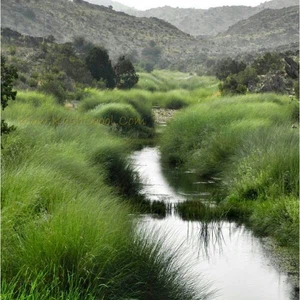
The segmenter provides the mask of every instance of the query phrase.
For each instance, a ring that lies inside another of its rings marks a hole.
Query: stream
[[[293,287],[289,282],[287,274],[281,272],[270,258],[270,254],[260,239],[254,236],[252,232],[243,226],[233,222],[217,222],[205,223],[197,221],[183,221],[173,210],[164,219],[154,215],[141,215],[139,224],[143,230],[157,232],[168,249],[175,249],[179,247],[183,254],[178,256],[178,263],[187,266],[187,276],[193,277],[198,284],[199,294],[204,285],[208,285],[210,290],[215,291],[211,299],[232,300],[287,300],[298,299],[293,296]],[[206,180],[196,181],[192,172],[178,173],[163,169],[161,165],[159,148],[151,148],[147,147],[132,154],[131,159],[143,185],[142,193],[151,201],[158,200],[173,204],[190,199],[199,199],[204,203],[208,201],[213,190],[217,188],[215,182]]]

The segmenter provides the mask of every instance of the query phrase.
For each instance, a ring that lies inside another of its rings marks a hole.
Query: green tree
[[[13,91],[13,85],[14,81],[18,78],[18,74],[16,69],[15,67],[11,65],[7,65],[5,57],[1,56],[1,106],[3,111],[7,106],[9,100],[15,100],[17,93],[16,91]],[[9,126],[2,118],[1,123],[1,135],[6,134],[16,129],[14,126]]]
[[[237,61],[230,58],[228,58],[218,61],[215,67],[215,74],[218,79],[223,80],[224,80],[230,75],[238,74],[240,72],[246,69],[246,64],[243,62]]]
[[[47,52],[45,62],[45,67],[48,72],[52,72],[53,69],[55,69],[65,73],[68,77],[72,78],[76,82],[86,84],[92,84],[93,79],[83,59],[81,59],[79,55],[75,52],[74,46],[70,43],[66,43],[61,45],[54,45],[50,47],[47,47]]]
[[[114,88],[116,84],[115,81],[115,77],[113,68],[108,54],[106,50],[102,48],[94,46],[94,47],[90,49],[87,55],[86,60],[86,64],[88,69],[91,73],[94,79],[98,80],[97,81],[101,80],[105,81],[107,89],[108,88]]]
[[[243,85],[247,87],[254,86],[259,82],[259,78],[255,69],[251,67],[247,67],[246,69],[241,72],[240,71],[237,75],[237,79],[238,83]]]
[[[115,75],[116,81],[116,86],[120,89],[130,89],[136,85],[138,83],[139,77],[136,73],[135,69],[131,61],[130,60],[125,58],[125,56],[121,56],[118,60],[118,61],[114,68]]]
[[[259,75],[264,75],[270,72],[273,72],[283,70],[284,66],[284,63],[278,53],[273,53],[267,52],[262,56],[258,57],[253,63],[252,67],[256,70]]]
[[[66,74],[63,72],[53,69],[52,71],[44,73],[42,77],[41,84],[38,89],[41,92],[55,96],[57,100],[60,104],[64,104],[65,101],[67,97],[67,90],[72,88],[68,88],[68,80]]]
[[[158,47],[154,41],[150,41],[148,46],[143,49],[142,52],[142,62],[141,64],[144,69],[148,72],[151,72],[154,68],[154,66],[160,62],[161,58],[162,52],[161,48]]]
[[[219,84],[219,89],[222,95],[233,94],[231,95],[240,94],[246,94],[247,90],[247,87],[244,85],[239,83],[236,75],[231,75],[227,77],[224,82]]]

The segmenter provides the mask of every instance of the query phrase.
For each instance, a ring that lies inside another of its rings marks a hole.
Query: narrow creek
[[[188,276],[194,276],[200,292],[204,284],[209,284],[211,290],[216,291],[212,299],[233,300],[289,300],[294,299],[292,286],[289,282],[287,275],[281,272],[270,259],[270,255],[259,238],[255,237],[252,232],[243,226],[235,223],[224,222],[204,224],[200,222],[183,220],[173,211],[163,219],[156,216],[146,215],[140,215],[140,226],[147,231],[157,231],[165,243],[166,247],[173,249],[180,247],[183,254],[179,263],[184,264],[189,263]],[[158,147],[147,147],[134,153],[131,157],[132,162],[140,177],[143,187],[142,191],[150,201],[158,200],[173,204],[190,199],[208,200],[212,192],[216,187],[213,181],[195,181],[193,174],[188,173],[178,174],[163,169],[160,162],[160,153]]]

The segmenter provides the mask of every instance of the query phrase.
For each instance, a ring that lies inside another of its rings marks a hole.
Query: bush
[[[232,59],[231,58],[228,58],[218,61],[215,67],[215,73],[216,77],[220,80],[225,80],[228,76],[232,75],[237,74],[242,71],[246,69],[246,65],[244,62],[240,62]]]
[[[259,75],[264,75],[270,72],[274,72],[283,70],[284,64],[283,60],[281,58],[278,53],[273,53],[267,52],[262,56],[258,58],[253,62],[252,67],[256,70]]]
[[[239,83],[238,80],[237,76],[231,75],[226,78],[224,82],[219,84],[219,89],[222,95],[230,94],[234,95],[235,94],[246,94],[247,90],[247,87],[244,85]]]
[[[107,88],[114,88],[116,84],[115,80],[115,76],[111,62],[108,55],[107,50],[104,49],[99,47],[94,47],[89,50],[89,51],[86,58],[86,64],[88,69],[91,73],[94,79],[98,81],[100,80],[104,80]]]
[[[50,72],[46,74],[45,73],[42,79],[41,84],[38,89],[39,91],[55,96],[59,103],[63,105],[66,100],[67,96],[67,79],[65,73],[60,72],[58,73],[54,72]]]
[[[107,104],[98,106],[97,108],[92,111],[92,116],[100,122],[102,122],[106,125],[116,125],[117,130],[126,132],[133,130],[137,130],[145,124],[141,117],[138,113],[131,105],[118,103]]]
[[[117,64],[114,67],[115,76],[116,80],[116,84],[117,88],[122,89],[130,89],[132,88],[138,83],[139,77],[136,73],[133,65],[129,59],[125,59],[125,56],[121,56],[118,60]]]

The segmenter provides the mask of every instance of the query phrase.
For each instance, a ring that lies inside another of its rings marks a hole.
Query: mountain
[[[228,6],[206,9],[195,9],[175,8],[168,6],[151,9],[144,11],[140,11],[133,13],[137,16],[148,17],[156,17],[164,20],[172,24],[181,30],[195,36],[213,36],[228,29],[232,25],[257,13],[259,10],[255,8],[243,6]]]
[[[138,18],[121,12],[117,12],[107,7],[94,5],[81,0],[74,2],[66,0],[45,0],[41,1],[31,0],[26,1],[14,0],[2,0],[2,27],[8,27],[22,34],[34,36],[46,36],[53,35],[57,42],[65,42],[70,41],[75,37],[82,36],[87,40],[99,45],[105,46],[114,60],[121,54],[136,53],[140,55],[145,48],[149,47],[149,43],[161,50],[162,59],[171,62],[177,59],[178,55],[183,57],[191,55],[199,42],[193,37],[181,31],[172,25],[162,20],[154,18]]]
[[[108,7],[91,4],[82,0],[71,1],[67,0],[2,0],[2,28],[9,28],[24,35],[35,37],[46,37],[52,35],[59,44],[70,41],[77,37],[83,37],[94,44],[104,46],[109,52],[110,56],[114,62],[121,55],[128,55],[132,61],[146,69],[153,67],[178,69],[182,71],[197,70],[201,67],[204,74],[206,62],[228,56],[233,57],[245,53],[254,53],[279,49],[288,50],[298,48],[297,44],[299,40],[298,25],[299,6],[280,9],[266,9],[244,20],[241,20],[215,36],[195,37],[183,32],[170,23],[157,18],[135,17],[122,12],[118,12]],[[240,7],[232,8],[223,8],[207,10],[206,12],[215,12],[227,10],[228,14],[236,9],[245,9]]]
[[[274,9],[278,9],[285,8],[293,6],[299,6],[299,1],[297,0],[271,0],[273,1],[268,1],[263,3],[258,6],[259,9],[268,9],[266,8]]]
[[[118,2],[110,0],[88,0],[89,3],[104,6],[109,7],[111,6],[115,11],[119,11],[127,13],[135,13],[135,11],[138,11],[135,8],[127,6]]]
[[[266,9],[255,15],[232,26],[225,32],[218,35],[214,40],[215,42],[223,47],[229,47],[230,45],[234,48],[240,51],[247,51],[256,50],[258,46],[270,49],[278,47],[282,45],[299,42],[299,5],[286,8],[278,9]]]
[[[164,20],[172,24],[184,32],[188,33],[195,36],[207,35],[212,36],[216,35],[219,33],[224,32],[231,26],[238,22],[246,19],[267,8],[278,9],[298,5],[298,0],[273,0],[264,3],[256,7],[242,6],[226,6],[207,9],[194,9],[176,8],[168,6],[150,9],[145,11],[127,11],[131,14],[142,17],[156,17]]]

